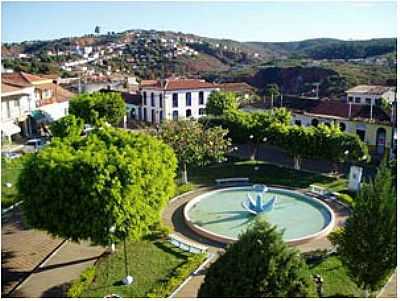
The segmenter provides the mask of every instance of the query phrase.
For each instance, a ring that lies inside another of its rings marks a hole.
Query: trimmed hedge
[[[345,193],[337,193],[337,197],[339,201],[350,206],[351,207],[353,207],[354,202],[353,197]]]
[[[95,272],[96,270],[94,266],[92,266],[88,268],[83,272],[82,272],[79,279],[73,281],[70,288],[69,288],[67,292],[67,296],[71,298],[76,298],[80,297],[84,290],[86,290],[90,285],[93,281],[95,277]]]
[[[204,260],[205,260],[206,256],[205,254],[199,254],[188,257],[188,260],[171,273],[168,278],[160,282],[160,285],[153,288],[147,293],[146,297],[151,298],[164,298],[169,296],[192,272],[201,265]]]

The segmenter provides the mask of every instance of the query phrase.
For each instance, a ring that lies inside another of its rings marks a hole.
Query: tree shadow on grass
[[[182,259],[186,259],[188,256],[184,254],[184,251],[179,249],[179,248],[172,247],[172,244],[171,247],[167,246],[165,242],[157,241],[153,243],[155,244],[154,245],[165,252],[175,256]]]

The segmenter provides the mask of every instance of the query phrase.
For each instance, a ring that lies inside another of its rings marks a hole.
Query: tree
[[[273,107],[274,96],[279,96],[280,94],[279,86],[276,84],[268,84],[265,90],[266,96],[270,96],[272,104]]]
[[[201,123],[193,120],[180,120],[174,121],[164,122],[161,127],[160,136],[165,142],[173,148],[178,159],[180,165],[183,183],[187,183],[187,166],[195,166],[204,165],[217,160],[222,160],[230,144],[230,139],[226,138],[228,131],[223,129],[220,127],[213,127],[205,129]]]
[[[83,119],[86,123],[94,125],[101,119],[113,125],[117,125],[121,120],[126,112],[125,103],[120,93],[110,92],[112,93],[103,93],[97,92],[90,94],[81,94],[72,98],[70,102],[69,110],[71,114]]]
[[[315,287],[311,279],[311,275],[304,260],[294,248],[289,248],[282,238],[282,233],[277,231],[275,226],[271,226],[265,221],[256,219],[255,223],[247,229],[247,231],[240,235],[239,240],[235,243],[229,246],[226,252],[212,264],[206,273],[205,279],[198,293],[198,297],[202,298],[206,298],[210,297],[215,298],[219,297],[224,298],[253,298],[306,297],[316,296]]]
[[[93,243],[105,246],[128,237],[135,240],[149,233],[153,225],[159,222],[161,209],[174,194],[175,184],[174,180],[177,161],[172,149],[157,138],[144,134],[135,134],[115,128],[103,126],[94,130],[86,137],[76,137],[76,139],[54,139],[51,144],[33,156],[25,164],[18,181],[17,186],[20,198],[24,200],[23,210],[29,224],[36,228],[65,239],[71,239],[75,241],[90,239]]]
[[[95,32],[96,34],[100,34],[100,26],[96,26],[95,28]]]
[[[338,253],[348,268],[354,280],[365,292],[368,297],[369,291],[379,288],[390,273],[392,273],[396,267],[397,258],[396,255],[396,225],[397,221],[396,216],[396,193],[391,169],[384,162],[380,167],[374,180],[362,186],[360,193],[356,197],[353,211],[351,216],[347,220],[344,229],[333,236],[331,242],[338,247]]]
[[[212,115],[221,115],[225,112],[231,110],[236,110],[238,107],[238,103],[236,94],[231,92],[223,92],[213,91],[209,96],[207,102],[206,109],[206,113]]]
[[[81,135],[83,131],[84,127],[84,122],[81,118],[77,118],[73,115],[68,115],[54,122],[50,125],[50,130],[53,136],[56,137],[62,138],[69,137],[76,137]]]

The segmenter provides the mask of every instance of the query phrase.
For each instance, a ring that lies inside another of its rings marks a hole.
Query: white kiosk
[[[356,191],[356,192],[360,190],[360,186],[362,177],[362,174],[363,168],[358,166],[351,166],[349,175],[348,188],[351,191]]]

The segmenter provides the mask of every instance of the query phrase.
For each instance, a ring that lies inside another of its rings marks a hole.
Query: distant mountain
[[[372,56],[381,55],[395,51],[397,42],[396,38],[388,38],[353,41],[347,41],[335,39],[322,38],[320,39],[314,39],[295,42],[283,42],[279,43],[267,42],[249,42],[245,44],[253,46],[258,49],[278,53],[281,55],[293,56],[316,59],[353,59],[366,58]]]

